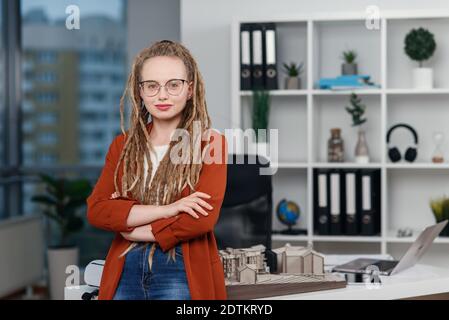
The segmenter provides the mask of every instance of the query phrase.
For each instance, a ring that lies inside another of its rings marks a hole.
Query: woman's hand
[[[213,207],[201,198],[209,199],[211,196],[205,193],[201,192],[196,192],[175,202],[171,204],[163,206],[166,214],[166,218],[178,215],[179,213],[184,212],[188,214],[197,219],[200,217],[197,212],[205,216],[208,216],[208,214],[202,207],[212,211]]]
[[[121,234],[126,240],[134,242],[154,242],[155,238],[152,232],[152,228],[150,224],[146,225],[145,225],[134,228],[131,232],[121,232]]]

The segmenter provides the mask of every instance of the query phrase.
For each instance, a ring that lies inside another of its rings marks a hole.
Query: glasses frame
[[[166,81],[164,85],[162,85],[158,82],[154,80],[149,80],[141,81],[140,80],[139,85],[143,91],[143,84],[149,82],[154,82],[158,84],[159,86],[158,90],[157,91],[154,95],[144,95],[148,97],[153,97],[158,95],[160,92],[162,87],[164,87],[165,88],[168,82],[169,83],[170,81],[177,80],[182,81],[182,86],[183,86],[179,94],[175,95],[172,94],[166,89],[167,94],[168,94],[171,96],[179,96],[182,92],[184,88],[184,83],[188,83],[189,81],[185,79],[181,79],[173,78],[175,79],[170,79]]]

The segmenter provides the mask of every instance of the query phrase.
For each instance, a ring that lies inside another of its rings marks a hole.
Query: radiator
[[[28,217],[16,217],[4,220],[0,220],[0,298],[5,296],[42,280],[44,269],[44,245],[43,220],[41,216],[30,216]]]

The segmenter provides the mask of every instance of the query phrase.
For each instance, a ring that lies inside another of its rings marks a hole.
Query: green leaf
[[[433,55],[435,51],[437,46],[433,34],[426,29],[421,27],[417,29],[412,29],[406,36],[404,41],[405,43],[404,50],[407,55],[413,60],[418,61],[422,66],[422,61],[428,60]]]

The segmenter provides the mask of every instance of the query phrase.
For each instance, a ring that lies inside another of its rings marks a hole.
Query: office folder
[[[360,210],[358,209],[359,205],[357,199],[359,198],[358,194],[360,190],[360,184],[358,181],[358,174],[357,170],[347,169],[343,170],[342,185],[343,195],[342,212],[343,226],[344,234],[349,235],[359,235],[359,217],[358,213]]]
[[[252,90],[263,90],[265,86],[264,85],[263,55],[264,50],[263,45],[263,28],[261,24],[251,24],[251,43],[252,59],[251,74]]]
[[[381,198],[380,181],[380,169],[364,169],[360,171],[360,184],[361,188],[360,201],[360,235],[376,235],[380,233],[380,203]]]
[[[320,235],[328,235],[330,231],[330,221],[329,223],[330,215],[330,203],[328,169],[314,169],[314,228],[316,233]]]
[[[240,27],[240,71],[241,69],[240,78],[240,90],[251,90],[251,30],[251,24],[241,24]]]
[[[329,173],[330,198],[330,234],[334,235],[338,235],[342,234],[342,210],[341,206],[342,202],[342,198],[343,193],[341,189],[341,177],[340,170],[334,170]]]
[[[263,44],[264,50],[263,59],[264,81],[266,90],[273,90],[278,89],[278,78],[276,62],[277,57],[276,52],[276,25],[273,23],[267,23],[263,25]]]

